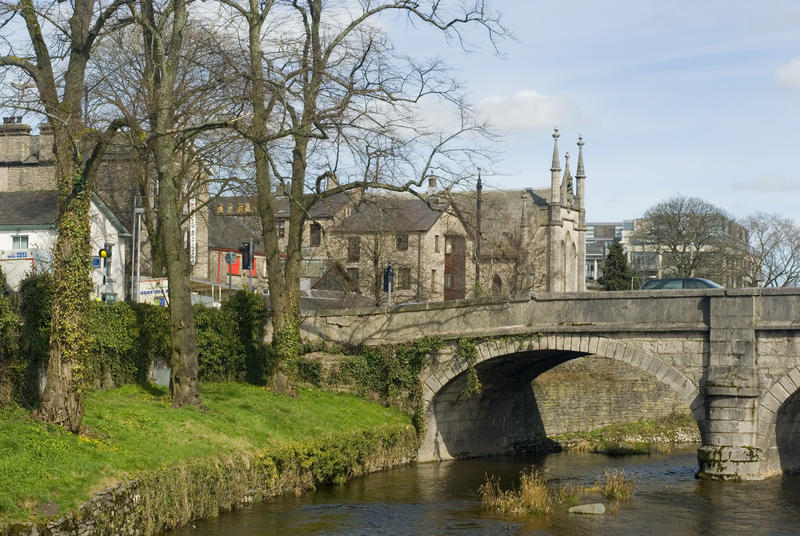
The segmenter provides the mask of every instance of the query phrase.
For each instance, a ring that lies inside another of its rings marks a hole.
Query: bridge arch
[[[765,466],[761,471],[767,475],[780,473],[786,471],[795,472],[800,470],[800,366],[796,366],[788,371],[765,392],[761,396],[758,401],[757,418],[758,427],[756,445],[764,451]]]
[[[479,370],[494,366],[503,373],[504,391],[509,393],[508,399],[496,394],[481,402],[483,409],[461,396],[471,362],[456,350],[452,358],[433,362],[423,373],[426,432],[419,454],[420,461],[438,460],[454,457],[493,454],[521,443],[521,437],[510,437],[500,430],[508,431],[516,425],[535,426],[534,422],[525,422],[525,417],[513,417],[508,414],[529,414],[539,411],[529,406],[518,412],[521,394],[526,387],[530,397],[530,382],[539,374],[569,360],[588,355],[595,355],[623,362],[653,377],[677,393],[690,409],[700,430],[701,435],[705,435],[705,408],[702,396],[694,383],[676,368],[654,355],[628,342],[592,335],[561,333],[553,334],[510,337],[486,340],[476,345],[475,365]],[[468,430],[473,422],[482,430]],[[527,359],[520,354],[532,354],[537,357]],[[458,415],[448,415],[449,409],[454,409]]]

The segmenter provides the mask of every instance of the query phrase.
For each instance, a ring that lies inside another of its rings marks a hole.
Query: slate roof
[[[56,226],[57,210],[57,190],[40,190],[34,191],[0,192],[0,227],[31,226],[45,228],[52,228]],[[128,230],[98,195],[92,194],[92,201],[97,208],[120,232],[123,236],[127,234]]]
[[[363,233],[378,232],[383,229],[389,232],[424,232],[429,230],[446,209],[447,205],[443,204],[439,207],[430,206],[424,201],[416,197],[412,197],[388,195],[378,195],[363,199],[359,204],[353,207],[351,215],[343,220],[334,230],[335,232],[350,233]]]
[[[520,243],[518,236],[514,239],[519,232],[522,221],[524,198],[526,224],[531,228],[536,228],[536,207],[548,207],[549,188],[536,189],[528,188],[509,190],[486,190],[482,191],[481,210],[481,257],[504,257],[517,255]],[[477,233],[476,191],[471,191],[453,195],[454,212],[461,220],[473,241]]]
[[[57,192],[54,190],[43,191],[0,192],[0,226],[32,226],[51,227],[55,225],[57,213]]]
[[[341,209],[348,204],[353,203],[353,195],[345,191],[330,197],[318,200],[309,210],[309,219],[319,219],[332,218]],[[217,198],[210,203],[212,210],[215,210],[217,205],[223,205],[226,212],[228,205],[232,204],[235,208],[239,205],[249,204],[254,215],[256,208],[256,201],[255,196],[222,196]],[[289,196],[275,196],[275,213],[277,219],[288,219],[289,215]],[[243,214],[236,214],[240,216]]]
[[[264,255],[264,249],[261,243],[261,228],[259,220],[255,214],[243,215],[237,215],[217,214],[213,209],[208,212],[208,244],[210,248],[237,249],[242,243],[250,241],[251,237],[255,239],[254,253],[258,255]]]

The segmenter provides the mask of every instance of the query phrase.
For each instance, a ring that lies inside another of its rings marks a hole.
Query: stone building
[[[571,175],[567,153],[562,174],[558,145],[559,132],[556,128],[549,187],[486,191],[480,186],[473,191],[451,192],[436,190],[436,179],[431,177],[427,194],[419,195],[390,193],[340,194],[316,203],[310,210],[303,231],[303,290],[357,292],[377,304],[388,302],[382,283],[383,272],[390,261],[395,273],[393,302],[440,301],[487,295],[509,295],[535,291],[568,292],[585,290],[585,241],[583,140],[579,138],[576,177]],[[224,285],[230,275],[231,287],[241,288],[253,274],[255,288],[266,288],[266,274],[260,242],[260,224],[255,216],[253,203],[249,198],[233,197],[218,199],[209,220],[211,281]],[[238,245],[255,237],[255,266],[250,274],[239,272]],[[288,197],[276,195],[276,215],[280,244],[285,247],[285,228],[288,218]],[[227,253],[232,261],[230,266],[224,260]]]
[[[137,280],[152,277],[152,259],[146,226],[142,224],[142,208],[146,202],[151,207],[156,206],[157,187],[152,173],[140,157],[120,140],[110,145],[102,161],[95,190],[97,202],[126,228],[115,247],[118,259],[125,259],[125,280],[115,283],[120,287],[115,294],[118,299],[138,295]],[[18,118],[6,118],[0,128],[0,192],[43,192],[56,190],[56,183],[52,148],[53,130],[46,122],[39,126],[39,134],[31,134],[31,127]],[[187,189],[187,200],[185,209],[184,240],[192,265],[191,277],[195,288],[207,288],[209,279],[206,204],[209,198],[206,180],[208,176],[206,170],[200,169]]]

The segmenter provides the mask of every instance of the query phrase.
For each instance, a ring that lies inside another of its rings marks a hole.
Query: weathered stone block
[[[776,397],[771,394],[768,391],[762,399],[761,404],[773,413],[776,413],[781,403]]]
[[[800,368],[795,367],[788,372],[788,374],[794,383],[799,387],[800,387]]]

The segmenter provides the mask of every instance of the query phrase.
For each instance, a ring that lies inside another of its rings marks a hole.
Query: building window
[[[359,285],[359,268],[347,268],[346,271],[347,278],[348,278],[350,283],[352,291],[358,291]]]
[[[440,237],[439,235],[435,235],[435,252],[438,253],[440,252]]]
[[[277,223],[277,233],[279,238],[283,238],[285,235],[285,227],[286,222],[284,221],[280,221],[278,222]]]
[[[503,284],[502,279],[499,274],[495,274],[492,280],[492,294],[497,295],[502,294]]]
[[[437,270],[433,269],[431,271],[431,276],[430,289],[431,293],[436,293],[437,291]]]
[[[28,249],[28,235],[22,235],[20,236],[12,236],[12,249],[18,250],[19,249]]]
[[[310,227],[310,247],[316,247],[320,246],[321,242],[321,238],[322,230],[321,225],[317,223],[312,223]]]
[[[223,214],[224,212],[224,207],[222,204],[218,204],[217,207],[217,214]]]
[[[451,240],[447,240],[446,238],[445,245],[445,254],[452,254],[453,252],[453,241]]]
[[[409,238],[408,234],[398,234],[396,237],[396,251],[407,251],[409,244]]]
[[[397,276],[397,282],[396,289],[406,289],[410,288],[411,284],[411,271],[410,267],[404,266],[398,267]]]
[[[453,282],[453,274],[449,273],[445,273],[444,286],[445,290],[449,290],[453,288],[452,286]]]
[[[359,262],[360,258],[360,237],[356,236],[348,238],[348,242],[347,255],[348,262]]]

